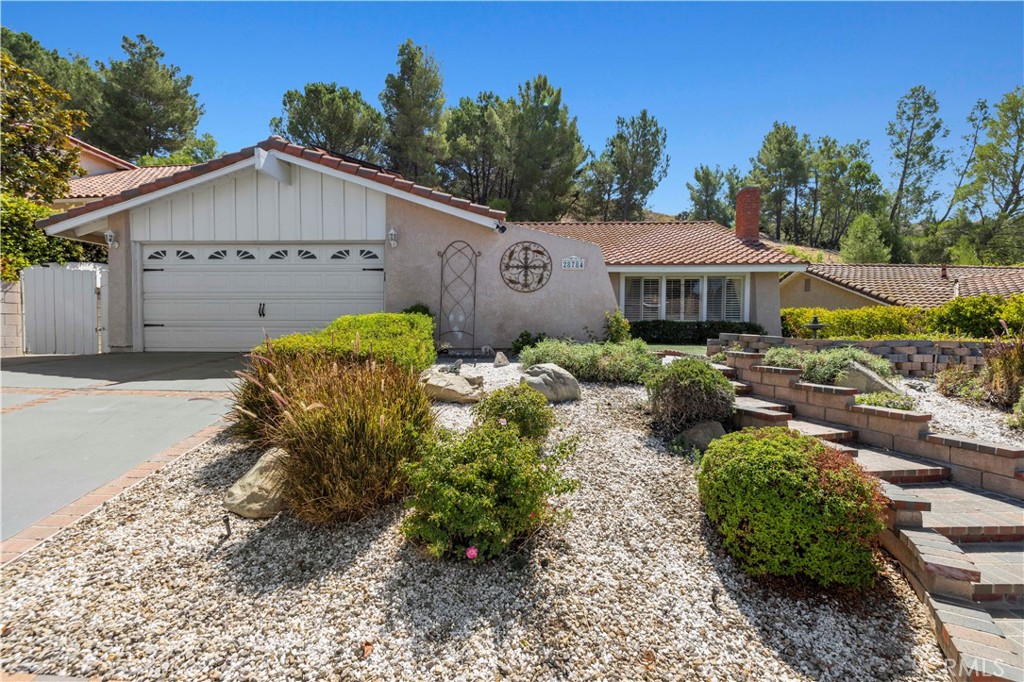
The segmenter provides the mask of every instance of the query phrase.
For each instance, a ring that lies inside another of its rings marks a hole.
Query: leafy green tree
[[[439,182],[438,163],[446,156],[444,128],[444,110],[445,100],[442,77],[438,63],[423,47],[415,45],[411,39],[399,46],[397,63],[398,71],[386,77],[384,90],[380,96],[386,127],[385,151],[390,165],[408,179],[432,187]]]
[[[302,91],[292,89],[285,92],[282,102],[282,116],[271,118],[270,125],[273,132],[302,145],[324,149],[355,157],[375,163],[382,160],[385,129],[383,116],[366,101],[358,90],[350,90],[333,82],[327,83],[307,83]]]
[[[667,133],[658,123],[656,118],[643,109],[638,115],[627,119],[619,117],[616,122],[616,132],[608,141],[607,145],[616,180],[615,217],[620,220],[639,220],[642,216],[648,197],[666,176],[670,159],[666,153]]]
[[[867,214],[860,214],[853,222],[847,233],[841,241],[840,257],[847,263],[888,263],[891,255],[889,247],[884,243],[878,223],[873,217]]]
[[[503,141],[508,150],[511,163],[509,171],[503,175],[501,196],[505,197],[510,217],[519,220],[557,220],[567,212],[571,205],[575,178],[587,155],[579,134],[575,117],[570,117],[567,106],[562,103],[562,90],[551,85],[546,76],[540,75],[519,87],[518,98],[509,103],[507,114],[502,117]]]
[[[939,193],[933,186],[934,177],[947,166],[947,154],[940,145],[942,140],[948,136],[948,131],[939,115],[939,106],[934,94],[922,85],[915,86],[897,102],[896,118],[887,125],[887,132],[896,170],[897,185],[893,195],[889,216],[890,222],[900,230],[917,219],[939,198]]]
[[[0,195],[0,272],[4,281],[15,281],[19,279],[21,270],[35,264],[53,262],[63,263],[83,260],[85,253],[81,243],[66,239],[48,236],[39,228],[35,226],[35,222],[52,214],[54,210],[22,197],[4,193]]]
[[[510,111],[510,105],[491,92],[482,92],[475,100],[467,97],[460,100],[458,106],[448,111],[445,131],[448,153],[441,165],[444,177],[443,183],[452,193],[483,205],[490,205],[491,201],[507,199],[501,195],[501,177],[510,171],[511,165],[510,151],[502,139]]]
[[[751,180],[761,188],[767,200],[762,203],[763,215],[770,221],[775,223],[776,241],[782,241],[784,220],[789,209],[788,198],[792,192],[790,223],[786,225],[788,235],[795,244],[800,242],[800,223],[799,202],[802,188],[807,184],[810,164],[810,142],[806,135],[800,136],[794,126],[775,121],[771,131],[767,134],[757,155],[752,160]]]
[[[195,137],[196,126],[204,110],[195,93],[191,92],[192,76],[182,74],[180,68],[162,61],[166,54],[141,33],[136,41],[124,36],[122,42],[125,58],[100,65],[103,103],[101,112],[92,123],[87,141],[113,154],[131,160],[137,160],[144,156],[166,156],[186,147]]]
[[[101,79],[87,58],[77,54],[70,54],[66,57],[53,50],[46,49],[28,33],[17,33],[3,26],[0,30],[0,46],[17,64],[34,72],[52,87],[67,93],[70,97],[65,103],[64,108],[85,112],[86,121],[93,121],[102,108]],[[89,133],[83,125],[76,127],[76,133],[87,138]]]
[[[163,156],[144,155],[135,163],[140,166],[177,165],[192,165],[206,162],[220,156],[215,138],[209,133],[205,133],[191,140],[186,146],[171,154]]]
[[[826,136],[819,139],[813,150],[810,160],[814,183],[809,192],[811,205],[806,228],[802,230],[808,237],[808,245],[836,248],[847,231],[855,217],[861,213],[874,213],[878,211],[883,200],[881,179],[873,171],[870,160],[867,141],[859,140],[845,145],[830,137]]]
[[[960,170],[944,215],[935,222],[940,224],[946,222],[958,204],[963,201],[965,194],[963,187],[968,174],[974,164],[976,150],[989,120],[988,105],[984,99],[979,99],[968,116],[969,132],[962,137],[962,153],[963,161],[960,166]]]
[[[731,227],[735,219],[735,196],[740,184],[740,174],[734,166],[723,172],[717,164],[714,168],[701,164],[694,170],[694,182],[686,184],[689,194],[692,207],[687,213],[687,220],[710,220]]]
[[[976,149],[973,162],[968,172],[968,182],[962,189],[963,199],[977,217],[978,229],[977,241],[987,262],[1012,263],[1024,261],[1024,153],[1024,86],[1019,86],[1008,93],[995,105],[993,115],[985,122],[985,139]]]
[[[31,71],[18,65],[5,53],[0,55],[2,66],[2,86],[0,90],[0,131],[3,154],[0,163],[0,188],[3,192],[48,203],[67,194],[69,179],[82,172],[78,162],[79,151],[69,143],[68,138],[76,127],[84,125],[84,113],[63,108],[69,96],[52,87]]]

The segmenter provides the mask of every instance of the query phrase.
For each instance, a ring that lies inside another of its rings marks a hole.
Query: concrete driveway
[[[195,433],[220,421],[229,409],[228,393],[234,381],[233,372],[243,365],[239,354],[209,353],[128,353],[122,354],[65,357],[47,356],[4,359],[0,368],[0,446],[0,493],[0,531],[5,540]]]

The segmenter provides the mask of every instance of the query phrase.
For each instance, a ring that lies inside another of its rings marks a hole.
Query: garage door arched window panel
[[[227,257],[227,253],[228,253],[226,249],[218,249],[211,252],[208,257],[208,260],[216,260],[214,261],[225,260]]]
[[[167,254],[166,250],[161,249],[153,251],[147,255],[146,259],[154,261],[164,260],[166,258]]]
[[[267,260],[273,261],[277,261],[288,260],[289,252],[287,249],[278,249],[270,253]]]
[[[442,268],[440,302],[441,313],[438,321],[438,337],[440,344],[448,343],[452,348],[465,349],[474,348],[475,320],[476,270],[478,253],[465,241],[457,240],[448,245],[444,251],[438,253],[442,260]]]
[[[256,260],[256,257],[254,253],[248,250],[242,249],[238,249],[236,252],[236,257],[240,260]]]

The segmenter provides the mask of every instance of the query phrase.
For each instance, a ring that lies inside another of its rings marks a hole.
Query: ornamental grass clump
[[[887,378],[895,376],[895,369],[887,359],[872,354],[865,350],[851,346],[828,348],[814,352],[801,351],[791,347],[779,346],[766,351],[762,364],[768,366],[800,369],[802,381],[824,385],[834,385],[842,380],[848,370],[850,363],[855,361],[873,371],[880,376]]]
[[[907,411],[915,410],[918,406],[917,402],[912,396],[904,394],[887,391],[881,391],[879,392],[863,393],[855,395],[855,404]]]
[[[281,460],[283,497],[288,508],[298,517],[312,524],[359,518],[405,493],[405,476],[401,463],[417,460],[432,434],[433,418],[430,405],[416,374],[390,363],[367,360],[352,363],[324,362],[306,364],[299,359],[296,366],[304,368],[300,379],[294,364],[285,371],[290,375],[281,392],[272,392],[280,414],[265,430],[269,442],[287,453]]]
[[[820,441],[779,426],[734,432],[712,442],[705,453],[698,474],[698,490],[707,515],[720,534],[725,548],[749,576],[805,577],[821,585],[862,589],[873,585],[877,570],[875,555],[879,535],[884,529],[884,500],[878,482],[865,473],[849,456],[825,445]]]
[[[473,407],[477,424],[508,425],[515,427],[523,438],[535,440],[545,440],[555,421],[553,409],[549,406],[546,397],[536,390],[524,384],[519,384],[493,391]]]
[[[576,451],[576,440],[562,441],[546,455],[535,441],[520,437],[517,427],[495,423],[482,423],[464,433],[444,432],[438,440],[427,445],[422,459],[405,463],[411,493],[408,504],[412,511],[401,526],[409,541],[422,545],[431,556],[476,559],[488,559],[501,554],[512,544],[529,536],[545,525],[564,518],[568,512],[555,510],[550,498],[576,490],[577,482],[564,478],[559,466]]]
[[[735,398],[734,387],[724,375],[705,361],[694,358],[682,358],[663,366],[648,374],[645,378],[653,424],[658,431],[667,436],[674,436],[701,422],[710,421],[724,422],[732,416]]]
[[[579,381],[617,383],[640,383],[644,375],[660,366],[660,360],[650,352],[646,342],[636,339],[621,343],[579,343],[567,340],[545,339],[523,350],[520,355],[520,361],[523,367],[546,363],[553,363],[568,371]]]

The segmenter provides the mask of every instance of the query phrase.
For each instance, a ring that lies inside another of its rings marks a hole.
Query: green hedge
[[[283,358],[314,354],[340,359],[350,359],[370,357],[389,360],[398,366],[419,371],[426,369],[437,361],[433,337],[433,318],[421,313],[374,313],[339,317],[322,330],[305,333],[297,333],[266,341],[252,350],[258,355],[266,354],[269,343],[276,355]]]
[[[661,360],[651,353],[646,343],[636,338],[624,343],[579,343],[564,340],[544,339],[522,351],[519,358],[523,368],[542,363],[554,363],[571,373],[579,382],[640,383],[645,374],[660,367]]]
[[[632,336],[651,344],[689,345],[706,343],[709,338],[716,338],[723,333],[765,334],[764,328],[759,324],[747,322],[711,321],[698,321],[649,320],[630,323]]]
[[[816,314],[825,327],[818,331],[818,338],[861,339],[883,338],[888,339],[984,339],[1002,331],[1002,319],[1011,331],[1024,331],[1024,293],[1008,297],[985,295],[953,299],[933,309],[895,306],[876,306],[853,309],[828,310],[823,308],[786,308],[781,311],[783,336],[798,338],[813,338],[814,332],[805,326]]]

